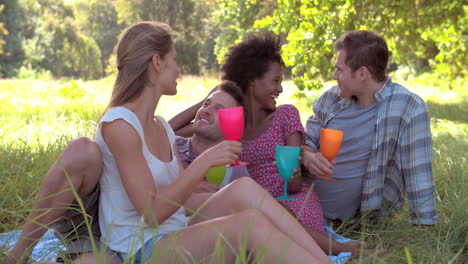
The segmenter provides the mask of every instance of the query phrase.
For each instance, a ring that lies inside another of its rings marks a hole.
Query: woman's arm
[[[302,144],[302,132],[298,131],[296,131],[287,137],[286,141],[286,145],[289,146],[299,146],[299,148]]]
[[[154,227],[163,222],[179,209],[191,194],[193,190],[203,178],[208,169],[213,166],[218,166],[228,164],[234,162],[234,156],[240,152],[240,143],[232,141],[225,141],[208,150],[202,154],[184,171],[181,167],[181,172],[174,182],[157,190],[152,175],[142,151],[142,143],[139,136],[132,126],[120,119],[109,123],[104,123],[102,127],[102,133],[107,145],[113,154],[116,160],[122,182],[131,202],[135,207],[139,215],[143,216],[147,224]]]
[[[295,171],[295,174],[291,177],[288,183],[288,192],[291,193],[295,193],[300,191],[302,187],[303,180],[301,176],[301,172],[300,167],[301,167],[300,163],[298,167]],[[296,146],[300,147],[302,143],[302,133],[298,131],[297,131],[287,137],[286,141],[286,145],[289,146]]]
[[[192,137],[193,135],[193,125],[192,121],[193,121],[198,110],[201,106],[204,100],[202,100],[196,104],[186,109],[178,114],[168,121],[169,125],[171,126],[174,131],[176,135],[183,137]]]

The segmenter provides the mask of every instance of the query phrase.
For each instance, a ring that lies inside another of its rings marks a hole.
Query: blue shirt
[[[437,213],[435,207],[435,189],[432,168],[432,138],[430,128],[430,116],[426,105],[422,99],[402,86],[389,80],[385,84],[375,95],[377,107],[377,117],[375,123],[375,132],[372,138],[372,145],[363,185],[360,209],[362,211],[374,211],[378,215],[388,215],[397,212],[403,205],[405,193],[408,197],[409,207],[411,215],[411,223],[418,224],[432,225],[437,223]],[[339,113],[350,107],[353,98],[341,98],[338,94],[339,90],[336,85],[323,94],[313,105],[314,114],[308,119],[306,127],[306,144],[315,150],[319,151],[319,131],[326,126]]]

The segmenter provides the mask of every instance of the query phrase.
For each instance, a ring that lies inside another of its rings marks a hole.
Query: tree
[[[101,53],[94,39],[88,37],[81,31],[75,20],[73,8],[62,1],[50,0],[41,0],[36,2],[28,2],[28,15],[34,18],[34,28],[30,38],[26,39],[24,46],[27,55],[26,57],[25,64],[30,66],[34,69],[39,70],[44,69],[49,71],[56,77],[66,76],[78,78],[93,79],[101,77],[103,71],[100,60]]]
[[[0,22],[0,36],[4,36],[8,35],[8,31],[5,28],[4,23]],[[4,39],[2,38],[0,38],[0,54],[4,53],[3,52],[3,47],[5,44],[6,43]],[[4,8],[4,5],[0,5],[0,14],[1,14]]]
[[[390,2],[381,0],[350,0],[312,1],[278,0],[278,8],[272,16],[257,22],[256,27],[273,27],[276,31],[285,33],[288,37],[288,42],[284,52],[287,62],[295,67],[293,71],[297,76],[295,80],[300,88],[315,88],[320,87],[320,79],[331,79],[332,65],[330,60],[333,56],[332,44],[343,32],[361,29],[373,30],[385,38],[393,55],[392,60],[398,64],[408,66],[420,71],[431,69],[436,70],[448,77],[462,76],[466,75],[466,61],[466,22],[465,16],[466,8],[461,1],[433,0],[425,0],[415,1],[407,0]]]
[[[23,10],[17,0],[0,0],[0,6],[2,6],[2,12],[0,12],[0,47],[2,47],[0,55],[0,77],[11,77],[15,76],[25,57],[22,45],[23,40],[22,31],[24,23],[22,19],[25,15]]]
[[[198,74],[202,71],[201,67],[202,63],[200,59],[206,38],[208,33],[206,24],[209,19],[209,11],[210,6],[203,1],[187,0],[138,0],[132,1],[120,0],[116,0],[115,4],[120,23],[124,23],[127,26],[142,20],[149,20],[165,22],[172,27],[176,42],[176,48],[178,53],[177,60],[182,73]]]
[[[253,27],[255,22],[269,15],[271,15],[276,7],[276,1],[272,0],[261,1],[257,0],[221,0],[218,5],[217,11],[213,15],[215,19],[216,26],[219,32],[215,39],[216,46],[214,50],[219,64],[223,63],[224,57],[231,46],[243,40],[248,35],[259,30]]]
[[[75,12],[77,23],[81,31],[88,37],[95,40],[101,52],[101,56],[102,74],[104,71],[115,46],[117,43],[120,34],[124,28],[124,26],[118,22],[117,12],[114,5],[115,0],[93,0],[89,1],[81,0],[76,2],[75,6]]]
[[[364,14],[361,24],[367,25],[368,28],[374,28],[386,38],[393,53],[395,62],[412,67],[418,72],[433,70],[443,77],[452,79],[466,75],[467,56],[466,51],[467,42],[466,27],[466,10],[468,6],[461,1],[436,0],[400,1],[389,3],[380,0],[378,1],[370,1],[367,6],[360,6],[359,12]]]
[[[295,82],[300,89],[315,89],[321,87],[322,80],[328,80],[332,78],[334,53],[333,46],[334,41],[347,31],[363,29],[375,31],[386,39],[392,54],[392,62],[415,69],[416,73],[431,70],[436,71],[443,77],[452,79],[466,76],[467,54],[466,4],[461,1],[437,0],[406,0],[389,2],[382,0],[279,0],[272,3],[268,0],[222,0],[216,15],[221,34],[216,39],[216,53],[220,61],[230,46],[241,39],[245,34],[261,29],[272,30],[285,37],[286,43],[283,48],[283,57],[287,65],[291,66]]]

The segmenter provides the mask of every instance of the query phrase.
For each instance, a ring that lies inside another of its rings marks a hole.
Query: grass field
[[[70,139],[81,136],[93,136],[97,118],[108,102],[113,80],[111,77],[102,80],[88,82],[59,80],[51,81],[27,80],[0,80],[0,232],[19,229],[30,208],[31,203],[44,175]],[[387,258],[370,260],[358,259],[351,262],[356,263],[468,263],[468,223],[466,215],[468,206],[466,198],[467,188],[465,184],[468,168],[468,89],[466,79],[453,84],[451,89],[445,88],[447,83],[429,75],[408,80],[397,80],[424,98],[428,104],[432,118],[431,122],[434,145],[434,169],[437,191],[436,197],[440,224],[433,227],[409,226],[407,208],[394,217],[372,224],[361,226],[359,233],[348,227],[340,227],[339,233],[352,238],[365,240],[373,247],[388,249],[391,253]],[[193,103],[203,98],[218,81],[213,78],[208,78],[185,76],[179,80],[178,95],[164,98],[160,102],[156,113],[168,119]],[[290,80],[284,83],[284,92],[279,99],[279,103],[292,103],[300,109],[303,125],[311,112],[311,105],[322,91],[299,92]],[[4,257],[0,255],[0,264]]]

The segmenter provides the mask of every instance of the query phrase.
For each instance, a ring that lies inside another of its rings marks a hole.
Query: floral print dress
[[[284,181],[274,163],[275,159],[275,149],[277,145],[286,145],[286,141],[287,137],[296,132],[300,132],[304,139],[304,131],[297,108],[292,105],[280,105],[277,108],[269,128],[260,136],[253,140],[241,140],[243,149],[239,159],[250,164],[247,167],[253,179],[270,193],[274,198],[283,195],[283,185]],[[302,223],[320,232],[324,232],[323,215],[319,199],[314,191],[309,192],[310,184],[303,183],[302,189],[297,193],[288,195],[296,200],[294,201],[279,201],[291,209]]]

